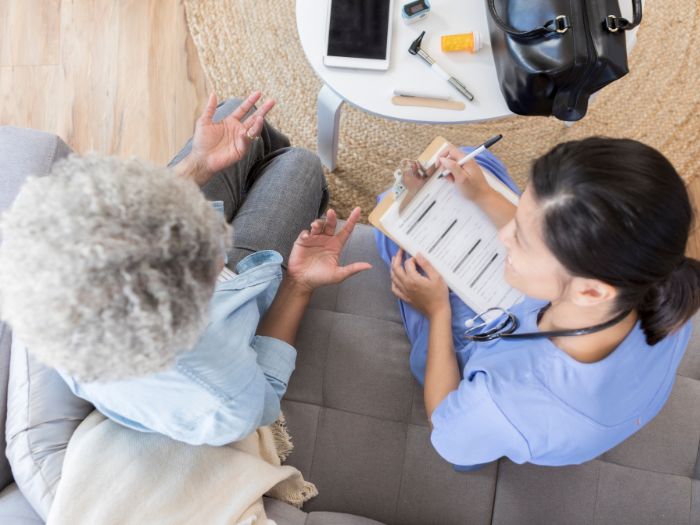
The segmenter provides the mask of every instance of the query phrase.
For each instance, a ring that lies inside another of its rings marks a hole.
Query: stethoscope
[[[468,341],[486,342],[496,339],[521,340],[541,338],[580,336],[600,331],[619,323],[628,315],[629,311],[623,312],[608,321],[590,327],[577,329],[565,329],[546,331],[519,333],[514,333],[519,326],[519,322],[515,315],[500,307],[493,307],[466,321],[464,336]],[[488,325],[499,317],[501,318],[494,326],[481,333],[474,333]],[[538,313],[538,321],[544,312],[552,305],[547,305]],[[492,319],[488,322],[485,317],[493,313],[501,314],[497,317],[490,315]],[[478,324],[477,320],[482,320]]]

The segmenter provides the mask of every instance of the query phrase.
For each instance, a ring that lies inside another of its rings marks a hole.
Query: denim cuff
[[[220,213],[223,217],[225,212],[224,209],[224,202],[219,200],[220,201],[210,201],[210,205],[211,205],[213,209]]]
[[[272,337],[258,335],[254,337],[251,343],[252,348],[256,351],[258,364],[266,375],[274,378],[285,385],[287,385],[290,377],[295,368],[295,364],[297,352],[294,347],[283,341]]]
[[[242,259],[236,266],[236,271],[238,274],[242,274],[255,267],[270,263],[281,264],[283,260],[281,255],[277,252],[273,250],[262,250],[251,254]]]

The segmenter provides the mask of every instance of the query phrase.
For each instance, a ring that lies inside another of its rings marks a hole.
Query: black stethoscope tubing
[[[518,328],[519,323],[516,317],[508,312],[507,313],[511,325],[506,328],[507,332],[501,332],[502,327],[490,331],[483,334],[469,335],[464,335],[465,338],[471,341],[483,342],[497,339],[520,340],[543,338],[580,336],[600,331],[616,324],[623,320],[630,313],[626,311],[605,322],[589,327],[577,329],[565,329],[535,332],[517,333],[512,333]],[[539,311],[538,320],[550,306],[550,305]]]

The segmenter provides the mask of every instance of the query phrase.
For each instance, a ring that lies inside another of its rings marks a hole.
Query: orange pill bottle
[[[478,52],[483,46],[483,41],[480,33],[475,31],[469,33],[449,35],[443,35],[441,38],[441,48],[443,52],[466,51],[472,53]]]

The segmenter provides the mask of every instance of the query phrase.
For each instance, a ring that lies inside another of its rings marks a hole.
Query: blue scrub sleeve
[[[530,460],[531,456],[527,442],[517,429],[510,422],[495,403],[489,392],[485,373],[478,372],[471,377],[461,381],[458,389],[452,392],[440,403],[431,416],[433,427],[431,442],[438,453],[445,459],[455,465],[472,465],[488,463],[506,455],[515,463],[522,463]]]

